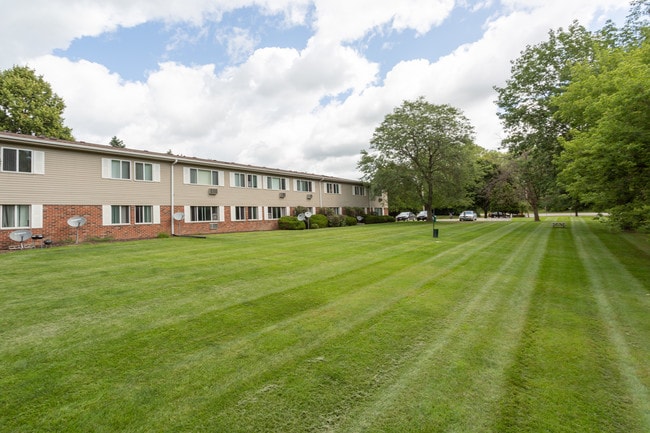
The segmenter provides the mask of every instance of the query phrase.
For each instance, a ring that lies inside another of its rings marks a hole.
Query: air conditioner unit
[[[286,197],[286,193],[282,192],[280,192],[279,195],[280,198],[284,198]]]
[[[314,197],[313,196],[312,194],[308,194],[307,197],[308,200],[310,200]]]
[[[210,223],[209,226],[210,230],[217,230],[218,228],[218,223]]]
[[[218,191],[218,189],[216,188],[209,188],[208,190],[208,194],[211,195],[217,195]]]

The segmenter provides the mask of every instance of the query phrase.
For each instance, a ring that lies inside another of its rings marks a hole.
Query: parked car
[[[421,211],[417,214],[416,219],[419,221],[427,221],[428,211],[424,210],[422,211]]]
[[[416,219],[416,215],[412,212],[402,212],[396,216],[396,221],[415,221]]]
[[[477,217],[477,214],[473,211],[464,211],[460,214],[459,219],[459,221],[476,221]]]

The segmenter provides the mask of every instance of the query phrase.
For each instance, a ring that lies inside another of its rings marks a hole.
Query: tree
[[[558,109],[553,98],[561,94],[571,81],[571,66],[579,62],[594,58],[594,37],[575,21],[567,30],[550,31],[548,41],[526,48],[519,58],[514,62],[511,70],[512,75],[503,88],[494,87],[498,94],[497,104],[500,109],[499,116],[502,121],[507,137],[502,144],[519,160],[520,176],[527,200],[533,210],[535,221],[539,221],[539,209],[548,194],[555,190],[557,172],[553,161],[562,151],[558,138],[568,135],[569,125],[553,115]]]
[[[72,130],[64,125],[62,114],[65,108],[64,101],[52,91],[50,84],[28,67],[14,66],[13,68],[0,72],[0,130],[30,135],[36,135],[73,141]]]
[[[474,180],[475,172],[474,162],[477,146],[473,144],[473,128],[467,118],[457,109],[448,105],[434,105],[421,97],[413,101],[405,101],[383,120],[380,126],[376,128],[370,143],[370,151],[363,151],[358,167],[364,174],[364,179],[368,181],[381,192],[387,191],[390,203],[394,200],[408,202],[416,199],[419,206],[424,205],[431,221],[433,207],[452,202],[462,204],[466,198],[466,187]]]
[[[559,178],[571,195],[578,200],[595,206],[598,210],[609,211],[614,222],[624,229],[650,229],[650,117],[650,41],[646,39],[639,45],[600,50],[594,62],[583,62],[573,68],[574,80],[563,95],[556,98],[555,103],[560,107],[556,117],[574,126],[564,143],[564,151],[559,161],[561,172]]]
[[[120,148],[124,148],[125,146],[123,140],[117,138],[117,136],[113,136],[110,141],[110,145],[113,147]]]
[[[485,151],[479,156],[478,163],[481,174],[481,179],[477,182],[475,194],[475,203],[484,210],[484,216],[487,217],[490,211],[496,211],[511,212],[520,210],[520,203],[523,198],[517,180],[517,172],[515,163],[510,154],[506,154],[496,151]]]

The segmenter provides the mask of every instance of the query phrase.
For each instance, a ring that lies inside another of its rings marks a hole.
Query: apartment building
[[[173,235],[189,235],[277,229],[280,216],[293,215],[296,207],[306,207],[314,214],[328,207],[343,215],[345,208],[362,208],[366,213],[387,214],[387,202],[379,197],[370,197],[368,188],[360,181],[299,172],[166,154],[80,142],[73,142],[9,133],[0,133],[0,249],[16,247],[17,242],[8,235],[17,230],[28,230],[56,244],[104,238],[120,240],[153,238],[162,233]],[[70,224],[69,220],[77,216],[83,217],[86,223],[79,227]]]

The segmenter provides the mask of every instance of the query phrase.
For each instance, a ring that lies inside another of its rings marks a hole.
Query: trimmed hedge
[[[315,229],[315,228],[324,227],[328,227],[328,217],[322,214],[315,214],[310,217],[310,228]]]
[[[294,216],[283,216],[278,221],[279,228],[283,230],[304,230],[306,227],[305,222],[298,220],[298,218]]]
[[[367,215],[364,220],[365,224],[373,224],[384,223],[395,222],[395,217],[387,215],[386,216],[368,215]]]

